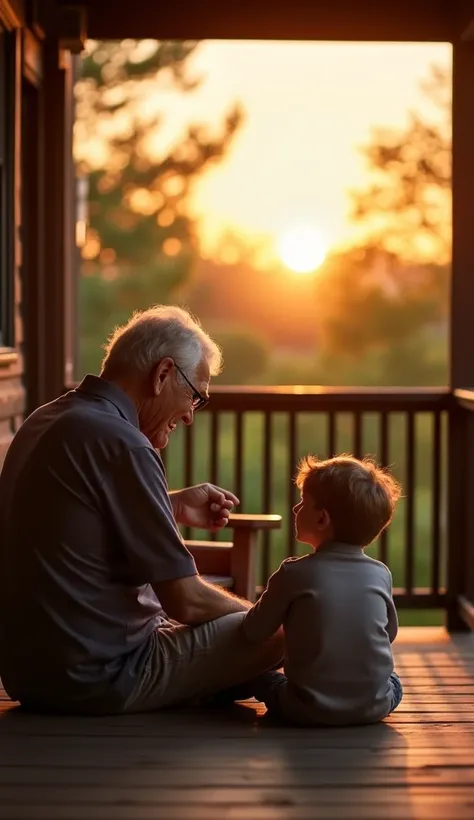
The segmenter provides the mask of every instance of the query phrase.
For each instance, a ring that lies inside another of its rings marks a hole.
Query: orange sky
[[[269,234],[276,240],[291,224],[310,223],[319,229],[328,245],[340,244],[350,238],[347,189],[366,182],[366,170],[356,148],[367,141],[372,126],[404,126],[409,108],[421,109],[428,118],[434,114],[418,87],[433,62],[448,66],[452,63],[450,44],[281,43],[204,41],[198,48],[191,61],[193,71],[204,80],[200,88],[188,95],[160,94],[157,103],[166,115],[160,141],[164,144],[189,120],[215,122],[233,101],[240,101],[247,113],[247,119],[225,160],[203,176],[196,188],[193,200],[193,211],[202,218],[201,231],[204,249],[211,252],[217,235],[229,225],[246,235]]]

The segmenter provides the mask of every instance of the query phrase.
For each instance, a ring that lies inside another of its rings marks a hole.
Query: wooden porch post
[[[472,223],[474,208],[474,40],[463,40],[459,37],[453,47],[453,251],[451,305],[451,385],[453,389],[474,387],[474,232]],[[474,416],[454,405],[450,414],[449,429],[448,608],[447,626],[452,630],[465,627],[458,613],[458,597],[469,592],[469,570],[473,565],[469,555],[474,552]]]
[[[22,93],[22,253],[24,339],[26,401],[26,415],[30,414],[36,407],[46,401],[45,388],[46,358],[45,354],[46,298],[45,276],[44,207],[45,201],[43,163],[44,152],[43,81],[43,63],[41,42],[30,30],[24,30],[24,72]]]
[[[44,49],[44,229],[46,301],[45,344],[45,388],[46,400],[51,400],[63,392],[66,380],[66,370],[68,355],[68,335],[69,297],[67,285],[73,274],[73,221],[72,204],[74,195],[71,168],[72,125],[73,121],[72,88],[72,70],[69,55],[59,49],[59,41],[54,38],[46,38]]]

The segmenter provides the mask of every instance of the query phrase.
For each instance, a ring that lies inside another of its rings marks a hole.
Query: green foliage
[[[187,212],[187,202],[192,185],[205,168],[220,160],[226,153],[241,121],[242,112],[234,105],[216,129],[193,124],[170,144],[162,141],[163,124],[160,92],[188,93],[196,87],[198,81],[189,74],[188,59],[197,45],[191,43],[126,40],[122,42],[92,43],[82,65],[82,75],[76,87],[77,115],[75,135],[75,152],[78,171],[88,179],[89,221],[81,284],[81,373],[101,357],[90,354],[95,343],[98,349],[113,326],[129,316],[133,310],[160,301],[171,301],[174,290],[188,277],[197,247],[194,225]]]
[[[365,246],[334,257],[324,267],[317,283],[317,300],[320,307],[319,341],[322,382],[330,384],[392,385],[397,386],[446,384],[448,379],[447,315],[449,306],[451,217],[451,157],[450,78],[448,71],[434,67],[423,89],[432,105],[433,121],[423,121],[418,114],[411,114],[405,131],[378,129],[374,131],[372,142],[363,149],[371,179],[366,189],[352,193],[354,219],[364,225],[367,231]]]
[[[446,266],[428,265],[406,265],[388,252],[369,247],[364,249],[356,249],[334,257],[328,261],[317,280],[315,302],[318,306],[318,329],[319,347],[318,370],[322,383],[348,385],[441,385],[447,382],[446,314],[449,302],[449,270]]]
[[[178,260],[169,260],[164,256],[160,264],[150,265],[125,271],[111,280],[105,280],[98,267],[93,274],[82,278],[79,294],[79,324],[80,346],[79,378],[86,373],[99,371],[103,353],[102,346],[115,327],[126,322],[134,310],[145,310],[153,304],[166,302],[173,287],[188,275],[189,259],[181,255]]]
[[[246,384],[261,377],[269,366],[270,354],[269,346],[265,341],[246,329],[230,329],[223,331],[218,331],[211,334],[222,348],[225,366],[222,374],[213,381],[218,384]]]
[[[157,108],[158,91],[163,91],[163,73],[167,85],[175,90],[190,91],[197,83],[187,77],[186,61],[194,49],[192,44],[151,42],[141,57],[143,44],[125,41],[121,43],[99,43],[82,62],[82,77],[77,86],[76,154],[80,170],[88,174],[89,192],[90,235],[98,240],[98,249],[113,250],[115,264],[142,264],[155,261],[167,238],[177,240],[183,253],[189,253],[194,244],[193,225],[186,213],[186,198],[194,181],[204,168],[224,155],[241,121],[241,111],[234,106],[215,136],[202,126],[190,126],[177,143],[164,150],[159,143],[162,114]],[[93,148],[103,151],[98,166]]]
[[[172,81],[185,90],[195,87],[186,76],[186,61],[196,47],[195,42],[167,41],[163,42],[151,41],[136,41],[130,40],[92,43],[87,56],[83,59],[81,76],[94,82],[95,88],[106,89],[119,86],[123,96],[123,84],[132,79],[144,80],[149,78],[153,79],[158,71],[169,69]]]
[[[161,111],[157,109],[158,92],[162,89],[162,74],[170,87],[186,92],[195,87],[196,82],[187,77],[186,62],[195,47],[189,44],[149,42],[149,47],[141,58],[141,44],[125,41],[121,43],[99,43],[82,63],[82,78],[77,87],[76,154],[80,171],[87,173],[89,185],[90,236],[98,240],[97,251],[104,250],[117,266],[155,264],[167,239],[175,240],[175,248],[189,255],[195,243],[192,222],[186,214],[186,198],[195,179],[208,165],[223,157],[240,123],[241,111],[234,106],[214,136],[203,126],[190,126],[185,134],[165,152],[160,144],[160,129],[163,125]]]
[[[359,252],[343,254],[330,261],[316,284],[317,300],[321,305],[320,342],[323,348],[328,348],[335,353],[349,353],[355,357],[371,348],[397,344],[416,334],[420,328],[443,320],[445,306],[440,300],[440,296],[447,298],[449,280],[447,271],[434,266],[427,266],[408,269],[391,256],[381,252],[372,253],[367,248],[360,259]],[[444,279],[441,294],[439,279]]]

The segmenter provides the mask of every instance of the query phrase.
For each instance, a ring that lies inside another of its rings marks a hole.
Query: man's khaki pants
[[[252,643],[243,635],[242,624],[245,613],[234,613],[195,627],[171,624],[157,628],[153,636],[154,645],[143,677],[125,706],[124,712],[143,712],[192,702],[246,682],[275,667],[282,662],[283,646],[281,635],[276,635],[263,643]]]

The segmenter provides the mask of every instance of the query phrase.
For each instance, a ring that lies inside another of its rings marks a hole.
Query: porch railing
[[[453,629],[458,629],[464,624],[474,631],[474,442],[474,389],[459,389],[454,391],[453,409],[450,413],[450,471],[449,475],[450,515],[449,554],[448,572],[449,576],[448,603],[448,610],[451,614],[448,624]]]
[[[448,389],[360,389],[295,387],[215,387],[209,407],[197,415],[193,426],[176,431],[164,454],[170,487],[210,480],[235,492],[241,500],[239,511],[278,513],[283,516],[283,530],[264,534],[261,542],[260,583],[264,583],[283,558],[305,551],[294,539],[292,508],[299,497],[294,478],[299,458],[309,451],[324,458],[344,451],[359,456],[369,454],[392,470],[402,483],[404,494],[391,527],[367,552],[390,566],[394,578],[395,596],[398,607],[435,608],[445,606],[447,570],[447,476],[448,412],[453,399]],[[205,537],[202,532],[186,530],[186,537]]]

